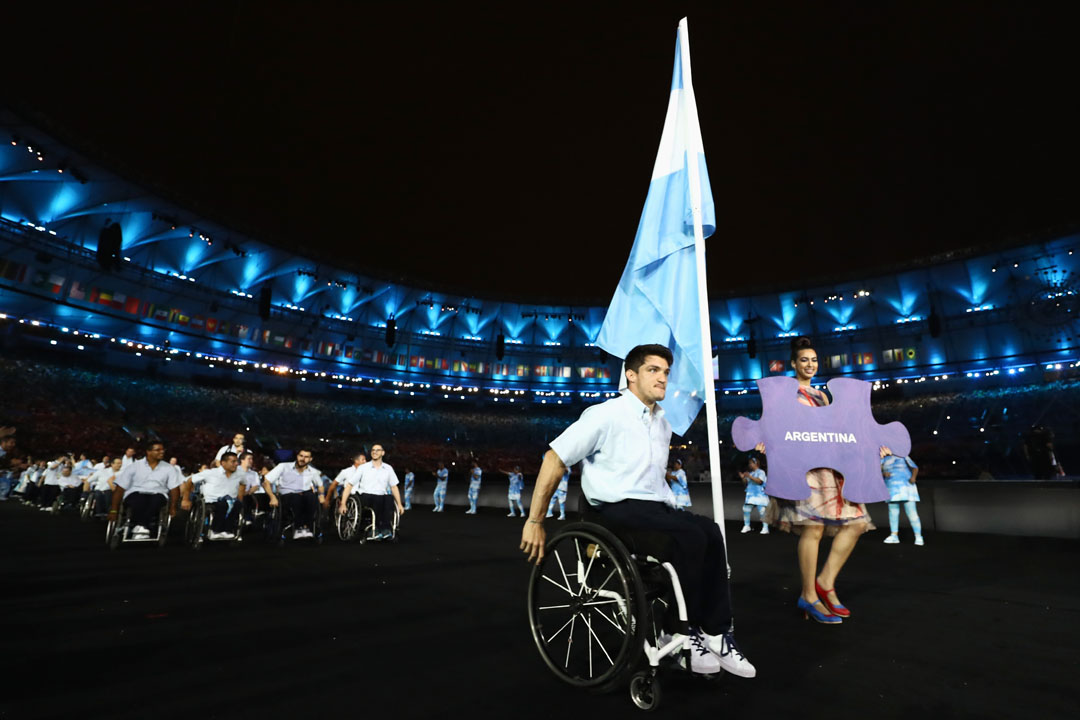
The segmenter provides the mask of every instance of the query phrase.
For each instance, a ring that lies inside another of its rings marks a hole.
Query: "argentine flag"
[[[687,72],[684,82],[682,45],[685,25],[679,26],[672,83],[664,127],[650,185],[631,253],[600,330],[596,344],[613,355],[624,358],[635,345],[651,343],[665,344],[675,356],[663,408],[675,434],[685,435],[704,402],[705,382],[695,248],[694,225],[688,154],[695,153],[700,180],[700,201],[703,238],[715,232],[715,213],[692,86]]]

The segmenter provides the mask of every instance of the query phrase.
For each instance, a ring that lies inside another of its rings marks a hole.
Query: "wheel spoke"
[[[541,606],[536,609],[540,610],[566,609],[571,606],[568,604],[562,604],[564,605],[559,605]]]
[[[567,586],[560,585],[558,582],[545,575],[541,574],[541,578],[558,587],[564,591],[569,595],[576,596],[576,594]]]
[[[614,666],[614,663],[603,644],[599,637],[598,638],[592,629],[591,624],[587,622],[588,629],[591,636],[596,639],[597,644],[607,659],[610,665]],[[590,658],[591,661],[591,655]]]
[[[584,620],[588,633],[587,639],[588,651],[588,660],[589,676],[591,677],[594,675],[593,670],[592,641],[595,636],[595,634],[592,629],[590,617],[584,615]]]
[[[570,588],[570,582],[566,572],[560,555],[557,549],[552,551],[563,577],[565,585],[565,590],[571,595],[577,595]]]
[[[549,637],[545,639],[545,643],[549,644],[565,629],[572,624],[573,618],[572,616],[571,619],[567,621],[553,634]]]
[[[607,615],[602,609],[597,608],[593,610],[596,612],[621,633],[625,636],[626,632],[625,629],[619,625],[616,621]]]
[[[577,616],[576,615],[571,618],[570,625],[570,629],[568,634],[566,658],[564,663],[564,667],[569,667],[569,662],[573,636]]]

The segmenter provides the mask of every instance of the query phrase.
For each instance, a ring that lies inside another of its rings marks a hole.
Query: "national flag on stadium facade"
[[[125,307],[127,300],[126,294],[114,293],[109,304],[112,309],[121,310]]]
[[[125,302],[123,308],[124,312],[134,315],[139,314],[140,300],[134,297],[128,297]]]
[[[37,288],[56,294],[60,293],[65,281],[64,277],[42,271],[36,271],[32,285]]]
[[[194,329],[203,329],[205,325],[205,319],[201,316],[193,316],[190,320],[190,326]]]
[[[692,85],[684,82],[683,51],[685,24],[681,24],[677,36],[672,83],[663,131],[646,199],[630,256],[611,302],[596,344],[616,357],[625,357],[634,346],[647,343],[663,344],[673,351],[674,360],[663,407],[674,432],[683,436],[701,409],[705,394],[705,374],[695,241],[695,205],[700,205],[700,221],[704,238],[715,232],[715,212]],[[698,202],[692,188],[695,159],[700,193]]]
[[[87,289],[82,283],[73,281],[68,294],[69,298],[77,300],[86,300]]]
[[[107,306],[111,307],[112,301],[112,292],[107,290],[103,290],[99,288],[95,288],[96,293],[96,297],[92,297],[92,302],[96,302],[96,304]]]
[[[169,317],[170,311],[165,308],[155,308],[153,314],[153,319],[159,321],[169,321]]]
[[[142,317],[147,318],[152,318],[154,314],[155,308],[155,304],[147,301],[143,301],[141,305],[139,313]]]
[[[249,327],[245,325],[241,324],[236,324],[233,328],[232,334],[237,337],[241,339],[248,339],[249,335]]]
[[[25,282],[29,268],[25,265],[9,260],[0,259],[0,277],[6,280],[13,282],[21,283]]]

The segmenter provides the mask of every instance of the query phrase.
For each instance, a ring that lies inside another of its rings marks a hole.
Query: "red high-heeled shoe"
[[[833,614],[843,618],[850,617],[851,613],[848,609],[839,603],[833,604],[828,598],[828,594],[834,590],[825,590],[820,585],[815,578],[815,588],[819,598],[822,602],[829,610]]]

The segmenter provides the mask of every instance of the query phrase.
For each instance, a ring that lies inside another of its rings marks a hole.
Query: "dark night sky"
[[[720,227],[709,246],[711,293],[747,292],[750,287],[799,285],[821,275],[856,273],[948,249],[990,243],[1080,220],[1080,129],[1075,16],[1019,3],[744,4],[702,12],[678,3],[606,4],[592,10],[538,3],[462,10],[460,4],[376,6],[329,3],[230,3],[119,3],[5,17],[20,49],[9,44],[5,88],[10,97],[133,172],[194,201],[217,220],[287,247],[313,251],[366,273],[458,288],[465,294],[512,299],[569,298],[606,303],[626,261],[646,192],[666,109],[677,20],[689,14],[695,86]]]

